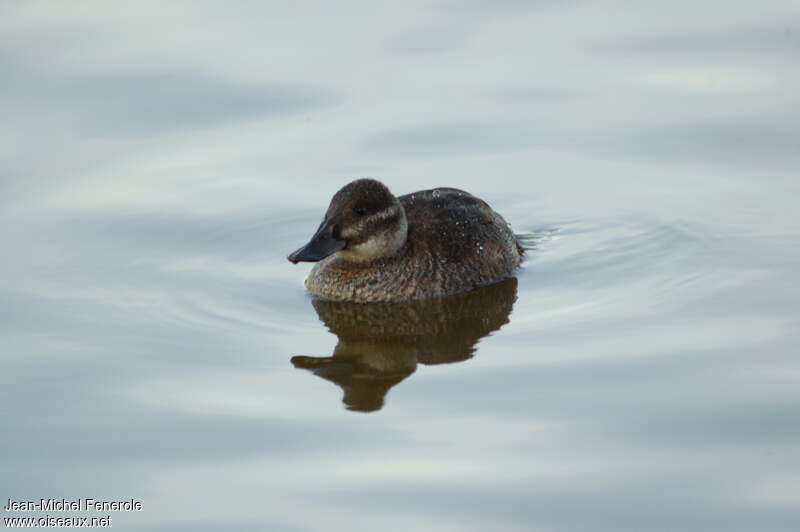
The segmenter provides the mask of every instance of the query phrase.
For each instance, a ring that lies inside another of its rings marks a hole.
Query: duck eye
[[[354,213],[358,216],[364,216],[368,214],[368,210],[366,207],[360,206],[355,208],[354,209]]]

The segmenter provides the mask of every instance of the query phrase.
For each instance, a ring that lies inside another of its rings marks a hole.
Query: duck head
[[[303,262],[316,262],[334,254],[341,258],[353,262],[367,262],[396,253],[406,242],[408,227],[405,211],[398,200],[384,184],[372,179],[359,179],[348,184],[338,191],[333,197],[323,220],[316,232],[308,243],[288,256],[288,260],[294,263]]]

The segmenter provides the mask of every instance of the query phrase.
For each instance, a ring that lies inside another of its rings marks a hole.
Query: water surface
[[[800,158],[800,9],[796,2],[708,2],[694,4],[601,2],[416,2],[389,6],[355,2],[300,5],[245,3],[139,4],[7,2],[0,8],[3,136],[0,146],[0,232],[5,251],[0,266],[0,409],[0,501],[55,497],[142,500],[142,512],[113,514],[114,527],[124,530],[312,530],[793,531],[800,527],[800,326],[798,178]],[[314,300],[302,288],[308,265],[293,266],[284,258],[312,235],[336,189],[364,175],[383,180],[397,195],[437,186],[460,187],[486,200],[534,244],[516,278],[469,295],[397,307],[337,305]]]

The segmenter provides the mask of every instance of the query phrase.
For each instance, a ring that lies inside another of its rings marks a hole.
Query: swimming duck
[[[430,298],[462,292],[507,278],[520,265],[523,249],[507,222],[484,201],[462,190],[451,188],[437,188],[395,197],[383,183],[372,179],[359,179],[344,186],[333,197],[321,225],[308,243],[288,256],[290,262],[316,262],[304,284],[310,292],[327,299],[360,302],[395,302]]]

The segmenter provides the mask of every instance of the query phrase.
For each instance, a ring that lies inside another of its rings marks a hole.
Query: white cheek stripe
[[[388,208],[378,212],[368,217],[366,220],[379,219],[387,219],[398,214],[400,209],[400,205],[394,204]]]
[[[347,239],[358,234],[372,221],[388,219],[400,213],[400,206],[396,204],[371,215],[361,221],[353,227],[348,228],[341,232],[341,236]]]
[[[393,254],[405,244],[407,237],[408,227],[406,217],[401,215],[399,219],[399,223],[397,227],[383,231],[372,236],[366,241],[358,245],[337,252],[338,255],[355,262],[366,262],[378,258]]]

